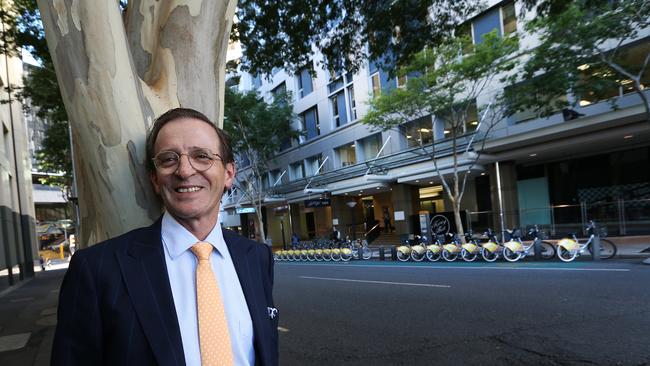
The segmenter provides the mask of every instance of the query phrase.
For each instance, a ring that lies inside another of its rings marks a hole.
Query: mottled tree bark
[[[130,0],[126,14],[122,14],[116,1],[90,0],[38,0],[47,40],[72,128],[82,232],[80,246],[90,245],[136,227],[149,224],[161,214],[160,203],[151,188],[145,166],[144,139],[153,119],[170,108],[181,106],[197,109],[222,126],[224,80],[227,45],[237,0]]]

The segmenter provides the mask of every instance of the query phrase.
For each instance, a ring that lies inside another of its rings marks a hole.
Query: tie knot
[[[192,246],[191,250],[200,261],[203,260],[209,260],[210,255],[213,249],[213,247],[210,243],[206,242],[198,242]]]

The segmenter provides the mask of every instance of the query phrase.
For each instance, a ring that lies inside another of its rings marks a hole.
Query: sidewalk
[[[67,261],[53,262],[49,269],[43,272],[38,265],[34,278],[19,281],[15,276],[16,284],[8,287],[8,279],[6,273],[0,275],[0,365],[23,366],[44,366],[49,365],[51,348],[56,322],[56,316],[59,288],[67,267]]]

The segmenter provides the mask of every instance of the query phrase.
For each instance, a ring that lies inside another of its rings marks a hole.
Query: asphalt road
[[[282,365],[602,365],[650,365],[650,266],[641,264],[639,260],[562,263],[403,263],[374,261],[341,263],[317,263],[277,262],[274,295],[280,314],[280,356]]]

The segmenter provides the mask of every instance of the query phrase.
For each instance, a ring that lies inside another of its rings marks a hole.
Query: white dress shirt
[[[191,233],[176,221],[169,213],[165,212],[163,216],[161,230],[167,268],[182,340],[186,364],[190,366],[201,366],[195,279],[197,259],[190,249],[199,240]],[[253,327],[252,322],[241,286],[229,252],[224,241],[220,225],[217,223],[204,241],[213,245],[216,250],[211,253],[210,262],[221,292],[230,333],[234,361],[235,365],[255,365],[255,355],[253,343]]]

